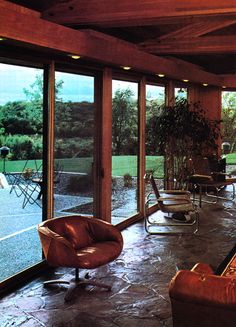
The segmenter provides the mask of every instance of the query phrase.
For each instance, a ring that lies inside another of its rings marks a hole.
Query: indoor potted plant
[[[165,156],[166,170],[166,181],[171,183],[171,187],[178,188],[183,188],[190,173],[189,168],[189,159],[198,156],[206,156],[217,152],[217,141],[220,135],[219,125],[220,121],[212,120],[208,119],[204,110],[199,102],[197,103],[189,104],[186,99],[181,99],[172,106],[161,105],[156,108],[156,116],[152,117],[152,120],[150,121],[152,134],[151,137],[153,137],[152,143],[155,148],[155,152]]]

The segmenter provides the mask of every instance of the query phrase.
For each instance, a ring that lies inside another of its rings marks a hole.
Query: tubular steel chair
[[[188,229],[187,233],[197,233],[199,224],[198,221],[199,216],[196,207],[193,203],[190,198],[190,192],[185,190],[163,190],[159,191],[152,173],[149,172],[145,174],[144,178],[146,182],[150,182],[153,190],[147,197],[145,205],[145,225],[146,231],[150,234],[181,234],[186,233],[186,226]],[[168,216],[163,216],[168,219],[163,221],[163,217],[161,220],[152,220],[148,212],[149,203],[153,201],[153,192],[158,206],[159,210],[164,213],[168,213]],[[157,227],[157,231],[154,230],[153,227]],[[192,227],[190,232],[189,227]]]
[[[193,197],[196,201],[196,191],[199,190],[199,205],[201,208],[202,202],[213,204],[217,203],[221,199],[227,201],[232,201],[235,197],[235,187],[234,183],[236,183],[236,178],[232,178],[231,176],[226,174],[225,171],[220,169],[220,164],[215,163],[214,166],[211,167],[209,160],[207,157],[195,158],[194,160],[190,160],[190,164],[192,167],[193,174],[189,177],[188,183],[193,186]],[[233,190],[231,198],[226,198],[219,195],[220,191],[228,185],[232,185]],[[211,201],[203,200],[202,197],[204,193],[208,197],[214,199]],[[214,190],[215,195],[209,194],[208,189]]]
[[[41,241],[44,254],[49,265],[55,267],[68,267],[75,268],[75,281],[53,280],[44,283],[44,286],[57,283],[70,284],[65,297],[65,301],[70,301],[74,296],[74,292],[77,287],[87,285],[91,285],[111,290],[111,286],[95,281],[79,278],[79,268],[90,269],[94,269],[113,261],[120,255],[123,247],[123,239],[119,230],[111,224],[95,218],[91,217],[74,215],[61,217],[48,220],[38,225],[38,231]]]

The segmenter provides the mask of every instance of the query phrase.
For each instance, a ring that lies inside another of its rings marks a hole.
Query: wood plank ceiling
[[[12,0],[11,2],[39,11],[42,18],[53,22],[80,30],[93,30],[117,37],[133,44],[140,50],[159,56],[187,61],[202,67],[205,71],[216,74],[236,74],[236,0],[229,0],[225,1],[219,0],[121,0],[36,0]]]

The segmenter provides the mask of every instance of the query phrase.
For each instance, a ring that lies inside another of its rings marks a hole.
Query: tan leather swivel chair
[[[230,327],[235,325],[236,321],[236,271],[235,267],[236,259],[233,259],[221,275],[216,275],[209,265],[202,263],[196,264],[190,271],[186,270],[181,270],[177,272],[175,276],[171,281],[169,287],[169,293],[172,309],[173,327]]]
[[[91,217],[74,215],[72,216],[67,216],[51,219],[41,223],[38,226],[38,231],[42,245],[43,251],[46,259],[49,265],[55,267],[69,267],[76,268],[75,282],[71,282],[60,280],[54,280],[43,283],[46,285],[57,283],[62,283],[70,285],[65,296],[65,301],[72,300],[74,290],[77,286],[88,285],[93,285],[111,290],[111,286],[100,283],[95,281],[79,278],[79,268],[90,269],[94,269],[106,264],[116,259],[121,253],[123,246],[123,239],[121,233],[117,228],[110,224],[101,220]]]

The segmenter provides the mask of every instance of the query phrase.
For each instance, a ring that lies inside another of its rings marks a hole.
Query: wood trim
[[[145,197],[145,184],[144,182],[145,166],[146,153],[145,148],[145,137],[146,115],[146,79],[144,76],[139,83],[139,93],[138,91],[139,97],[139,155],[138,159],[139,165],[138,163],[139,175],[138,183],[139,191],[139,197],[138,201],[139,209],[138,211],[144,216]]]
[[[111,190],[112,180],[111,176],[112,168],[112,73],[111,69],[107,68],[103,72],[102,99],[102,122],[101,131],[102,135],[101,146],[101,204],[101,218],[107,222],[111,222]]]
[[[115,38],[105,38],[103,33],[96,33],[96,35],[86,32],[78,31],[65,27],[31,16],[26,15],[4,8],[0,12],[0,35],[9,39],[15,40],[35,48],[42,48],[51,51],[55,50],[59,53],[66,53],[64,54],[74,53],[99,62],[114,66],[131,66],[134,70],[154,74],[158,72],[158,67],[161,67],[162,72],[168,77],[178,79],[182,79],[187,77],[194,82],[204,82],[215,85],[222,85],[221,78],[216,75],[208,73],[202,70],[198,69],[194,66],[191,70],[189,65],[182,64],[176,65],[174,61],[152,55],[139,50],[128,43]]]
[[[47,139],[47,167],[45,167],[47,181],[46,185],[47,189],[47,201],[46,206],[47,210],[46,215],[47,219],[54,217],[54,160],[54,148],[55,138],[54,131],[55,125],[54,127],[55,109],[55,65],[53,61],[48,70],[48,74],[47,97],[46,101],[48,102],[47,108],[48,107],[47,114],[48,112]]]

